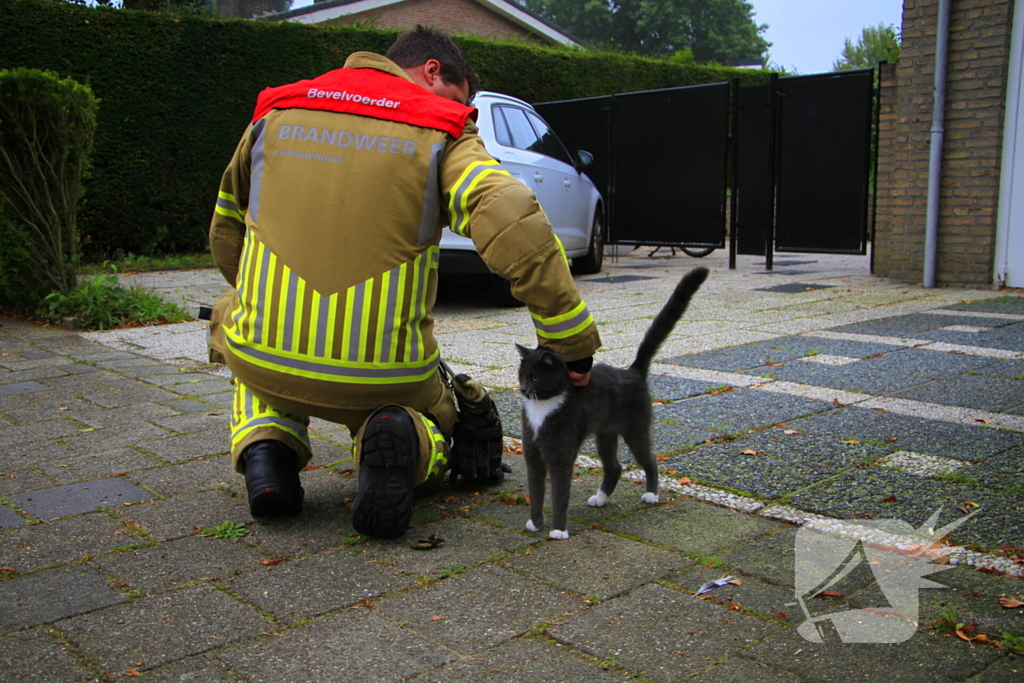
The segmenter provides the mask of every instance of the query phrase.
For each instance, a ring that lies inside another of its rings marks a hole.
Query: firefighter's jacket
[[[485,149],[473,120],[476,110],[435,95],[412,82],[401,68],[382,56],[364,52],[351,55],[343,68],[314,79],[262,91],[253,118],[223,175],[210,233],[211,250],[220,271],[237,291],[220,318],[226,362],[243,383],[262,393],[332,408],[371,408],[416,394],[418,385],[434,384],[440,357],[431,312],[435,299],[441,228],[447,224],[457,233],[471,237],[488,267],[511,282],[513,294],[528,305],[539,340],[571,361],[592,355],[600,345],[596,326],[580,296],[547,219],[532,192],[500,167]]]

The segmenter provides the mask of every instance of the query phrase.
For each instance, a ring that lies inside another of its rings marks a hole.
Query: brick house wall
[[[539,44],[545,44],[527,30],[471,0],[406,0],[408,1],[337,18],[323,24],[347,24],[372,21],[373,27],[382,28],[409,29],[418,24],[440,29],[455,34],[466,34],[493,39],[510,39]]]
[[[1013,0],[951,0],[950,28],[936,283],[940,285],[986,285],[992,283],[1005,98],[1007,81]],[[883,84],[879,147],[878,204],[874,258],[875,274],[901,280],[919,282],[923,279],[924,251],[938,0],[904,0],[901,57],[895,71],[895,83]]]
[[[246,18],[257,17],[267,13],[277,11],[275,0],[217,0],[216,7],[218,15],[223,18]]]

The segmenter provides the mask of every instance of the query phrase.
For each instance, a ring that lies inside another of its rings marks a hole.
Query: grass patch
[[[201,535],[205,537],[235,540],[248,536],[251,532],[242,524],[230,521],[226,521],[221,524],[201,532]]]
[[[145,256],[122,252],[115,255],[114,259],[92,264],[82,264],[79,269],[82,274],[99,274],[109,272],[113,267],[118,272],[136,272],[207,268],[217,267],[210,252],[204,252],[193,254],[177,254],[154,256]]]

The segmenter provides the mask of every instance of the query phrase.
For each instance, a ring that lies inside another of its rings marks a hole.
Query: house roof
[[[406,0],[328,0],[307,6],[277,13],[266,14],[258,19],[277,21],[288,21],[311,24],[324,22],[335,18],[401,3]],[[552,43],[558,43],[571,46],[584,47],[584,42],[561,28],[522,6],[507,0],[471,0],[478,4]]]

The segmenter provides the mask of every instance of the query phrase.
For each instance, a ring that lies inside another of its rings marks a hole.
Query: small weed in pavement
[[[205,537],[228,539],[235,540],[249,535],[250,531],[242,524],[234,522],[226,521],[219,525],[203,531],[201,535]]]

